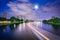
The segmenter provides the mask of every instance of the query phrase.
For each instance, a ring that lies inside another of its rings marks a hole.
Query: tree
[[[14,22],[12,21],[20,21],[20,19],[13,17],[11,17],[10,20],[10,21]]]
[[[11,17],[10,20],[13,21],[17,19],[15,17]]]
[[[0,21],[6,21],[6,18],[4,18],[0,17]]]

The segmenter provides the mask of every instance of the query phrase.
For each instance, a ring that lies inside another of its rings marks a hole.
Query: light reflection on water
[[[39,25],[39,29],[42,29],[49,32],[54,34],[60,36],[60,28],[56,30],[57,29],[53,28],[55,27],[49,24],[44,24],[43,22],[41,27],[41,25]],[[57,25],[57,27],[58,27],[58,26]]]
[[[13,31],[14,35],[19,35],[20,34],[21,35],[25,30],[26,32],[26,27],[27,29],[26,24],[28,23],[24,23],[22,24],[17,24],[19,25],[13,24],[15,25],[8,26],[1,28],[4,30],[2,31],[6,33],[6,31],[9,35],[11,32],[11,35]],[[31,26],[34,27],[39,27],[37,28],[42,29],[50,32],[55,34],[60,35],[60,30],[59,32],[60,28],[59,30],[55,30],[52,26],[52,25],[45,24],[41,22],[31,22]]]
[[[14,33],[20,32],[21,34],[21,31],[25,31],[26,29],[26,23],[22,23],[24,24],[17,24],[19,25],[14,24],[10,26],[6,26],[3,30],[5,32],[9,32],[14,31]],[[33,24],[31,26],[39,27],[40,26],[41,27],[42,26],[42,22],[34,22],[30,23]]]
[[[15,28],[14,35],[17,36],[15,37],[20,36],[24,33],[25,30],[26,32],[25,28],[25,26],[26,28],[25,23],[21,24],[19,24],[16,29]]]
[[[32,21],[31,26],[39,27],[37,28],[41,27],[42,29],[42,22],[33,22]]]
[[[16,24],[14,24],[14,28],[16,28]]]
[[[56,31],[52,26],[52,25],[45,24],[41,22],[31,22],[31,26],[33,27],[37,27],[37,28],[45,30],[50,32],[53,33],[57,34],[55,33],[59,34],[60,35],[58,32],[60,32],[58,29],[57,33]],[[24,24],[19,24],[15,31],[16,33],[16,31],[21,33],[21,31],[25,31],[26,27],[26,23],[22,23]]]
[[[23,31],[22,30],[23,25],[21,24],[19,24],[18,29],[19,31]]]
[[[54,34],[60,36],[60,27],[57,31],[52,25],[41,23],[43,22],[31,22],[31,26],[34,27],[38,27],[36,28],[42,29],[49,32]]]
[[[26,30],[25,29],[25,23],[21,24],[19,24],[17,30],[22,31]]]

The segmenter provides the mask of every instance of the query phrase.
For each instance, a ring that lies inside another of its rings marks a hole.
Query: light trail
[[[50,39],[37,30],[36,28],[32,27],[30,23],[27,24],[29,28],[37,33],[47,40],[51,40]]]

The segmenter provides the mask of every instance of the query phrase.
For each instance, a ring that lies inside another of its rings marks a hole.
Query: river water
[[[42,29],[52,33],[56,35],[60,36],[60,27],[59,29],[55,29],[53,25],[47,24],[42,23],[42,26],[40,27],[39,25],[39,28],[42,28]],[[57,25],[56,27],[58,27]]]
[[[16,36],[16,37],[22,37],[23,38],[25,36],[29,38],[28,35],[31,37],[35,34],[31,33],[31,31],[26,27],[26,23],[23,23],[23,24],[18,24],[17,26],[15,23],[14,25],[7,25],[7,26],[2,26],[0,27],[0,39],[3,39],[4,38],[4,39],[8,39],[9,40],[10,37],[10,40],[12,39],[13,40],[13,36]],[[56,35],[60,36],[60,28],[56,30],[52,25],[49,25],[49,24],[45,24],[41,22],[34,22],[31,24],[34,25],[35,27],[38,27],[39,29],[42,29],[52,33]],[[32,38],[33,39],[36,38],[37,39],[36,37],[34,36],[34,38]],[[27,31],[27,30],[29,30]],[[22,34],[24,34],[22,35]],[[8,35],[6,36],[6,35]],[[30,32],[29,32],[30,31]],[[30,33],[30,34],[29,34]],[[27,35],[28,34],[28,35]],[[33,34],[33,35],[32,34]],[[30,35],[31,35],[31,36]],[[6,37],[6,38],[5,38]]]

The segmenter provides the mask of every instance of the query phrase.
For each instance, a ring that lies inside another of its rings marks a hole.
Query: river
[[[16,39],[21,39],[21,40],[24,40],[24,39],[29,40],[30,39],[30,40],[33,39],[33,40],[38,40],[38,38],[35,36],[35,34],[32,33],[31,30],[28,27],[26,27],[26,23],[23,23],[23,24],[18,24],[17,26],[15,23],[14,25],[7,25],[7,26],[2,26],[0,27],[0,38],[2,40],[2,39],[6,39],[6,40],[12,40],[16,38]],[[60,36],[60,29],[57,30],[53,28],[53,26],[48,24],[45,24],[41,22],[33,22],[31,24],[33,24],[31,25],[32,27],[34,26],[40,29],[42,29],[45,30],[58,36]],[[33,26],[32,25],[33,25]]]

